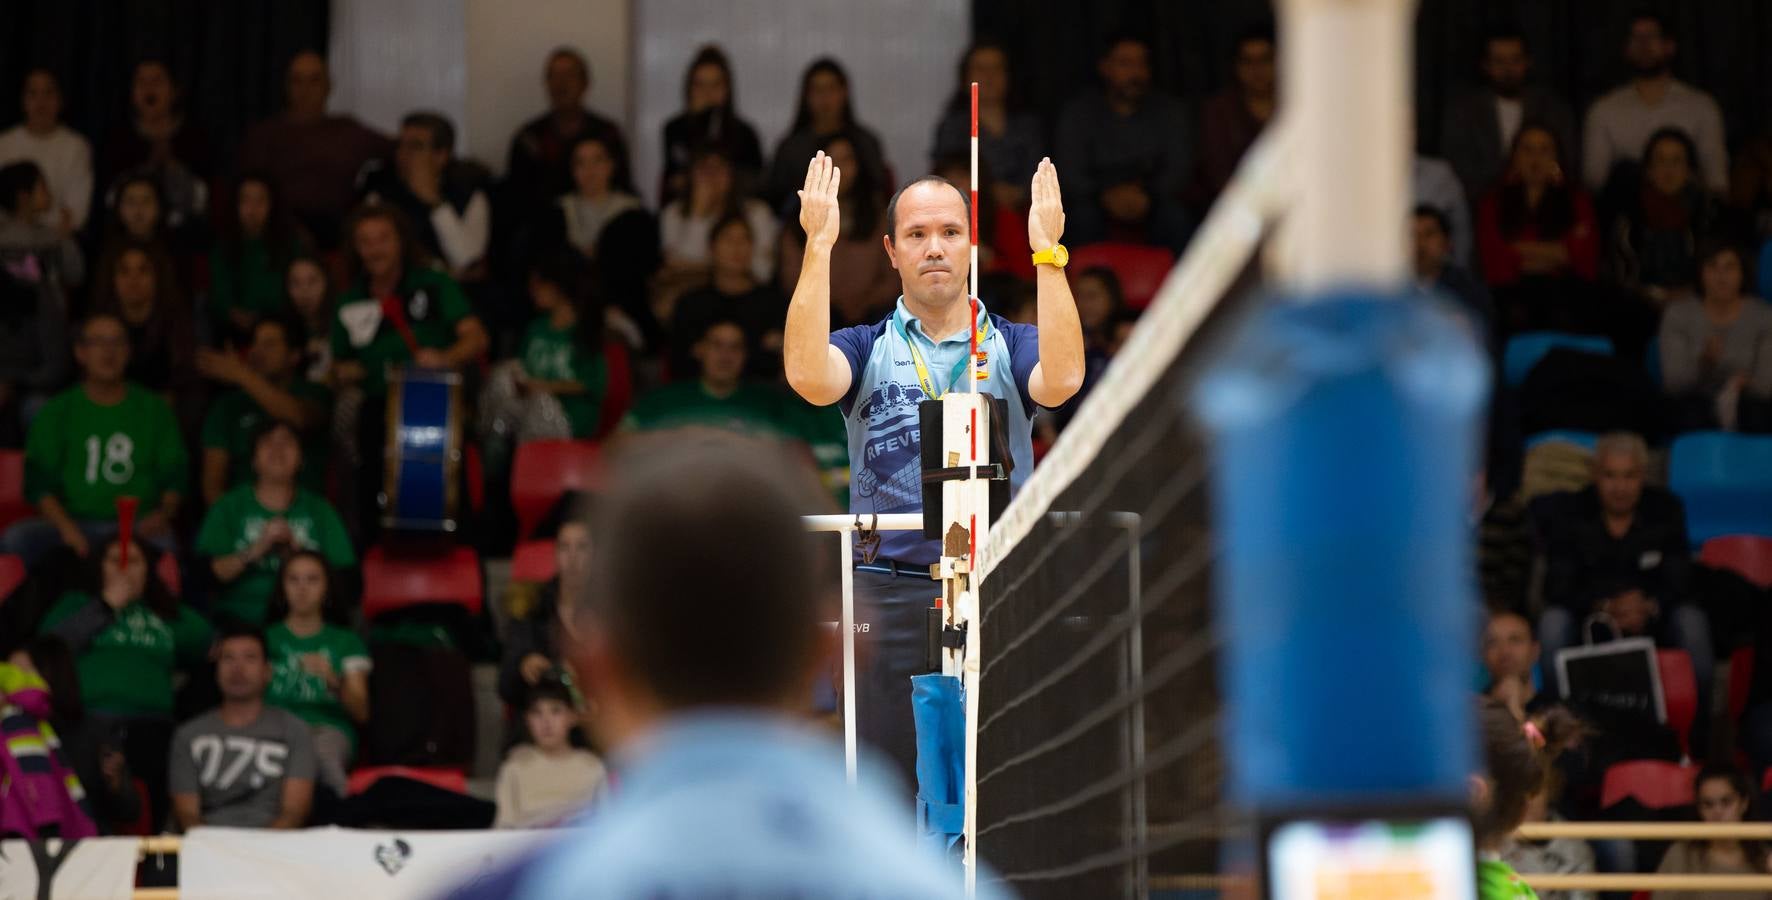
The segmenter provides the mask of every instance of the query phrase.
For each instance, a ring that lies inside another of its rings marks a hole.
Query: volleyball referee
[[[883,249],[900,275],[902,292],[892,313],[877,323],[830,331],[830,255],[840,229],[838,188],[842,174],[821,151],[810,163],[800,196],[800,219],[807,236],[805,259],[788,311],[784,337],[784,362],[788,381],[803,398],[816,405],[839,404],[847,426],[851,467],[851,513],[919,513],[921,509],[919,402],[965,389],[970,342],[975,333],[984,356],[979,390],[1006,401],[1013,490],[1025,480],[1033,467],[1031,421],[1040,407],[1058,407],[1077,393],[1084,378],[1083,334],[1064,269],[1069,254],[1060,243],[1065,217],[1056,172],[1050,160],[1042,160],[1032,179],[1028,237],[1037,273],[1038,327],[1012,323],[979,307],[974,319],[967,296],[971,243],[968,196],[947,180],[930,175],[900,189],[887,205]],[[939,544],[914,532],[888,532],[872,561],[856,560],[854,581],[859,621],[869,625],[861,639],[872,647],[871,663],[857,684],[859,736],[891,756],[913,781],[915,756],[909,677],[924,671],[925,612],[940,590],[930,581],[929,566],[939,559]]]

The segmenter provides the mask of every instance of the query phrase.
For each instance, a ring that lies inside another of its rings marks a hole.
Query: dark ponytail
[[[1490,783],[1490,803],[1475,818],[1479,845],[1512,833],[1524,819],[1528,801],[1545,787],[1551,763],[1562,750],[1582,734],[1584,727],[1576,717],[1561,707],[1552,707],[1522,722],[1503,704],[1489,698],[1479,703],[1478,725],[1486,773]]]

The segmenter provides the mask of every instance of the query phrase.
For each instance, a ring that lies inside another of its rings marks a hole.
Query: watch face
[[[1068,264],[1069,257],[1068,250],[1061,244],[1052,247],[1053,260],[1056,266],[1063,268]]]

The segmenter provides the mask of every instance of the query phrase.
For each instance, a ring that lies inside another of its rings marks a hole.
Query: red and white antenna
[[[979,110],[978,83],[973,81],[970,85],[970,190],[969,194],[970,232],[969,300],[971,316],[968,326],[971,335],[968,377],[971,392],[979,391],[980,373],[978,367],[978,354],[980,349],[977,342],[979,301],[979,177],[978,162],[979,140]]]

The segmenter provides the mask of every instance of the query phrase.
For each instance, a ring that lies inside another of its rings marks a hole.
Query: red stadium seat
[[[34,513],[33,507],[24,498],[24,453],[18,450],[0,450],[0,531],[17,521],[29,517]]]
[[[1619,763],[1608,768],[1602,781],[1601,800],[1602,808],[1611,807],[1626,799],[1633,799],[1650,809],[1664,809],[1694,804],[1696,768],[1658,760],[1640,760]]]
[[[1694,669],[1689,655],[1684,650],[1656,650],[1668,725],[1678,737],[1684,754],[1687,758],[1691,757],[1690,739],[1691,729],[1698,713],[1698,704]]]
[[[127,836],[149,836],[156,832],[153,821],[150,797],[146,783],[141,778],[132,778],[131,788],[137,798],[139,813],[135,820],[109,823],[115,834]]]
[[[1730,720],[1738,723],[1746,710],[1750,699],[1755,663],[1755,652],[1751,646],[1736,649],[1731,656],[1729,665],[1727,707]]]
[[[596,435],[598,439],[605,438],[616,430],[631,407],[634,397],[634,389],[630,353],[626,344],[619,340],[605,341],[604,354],[607,376],[604,396],[599,415],[599,423]]]
[[[363,615],[368,621],[383,613],[425,603],[447,603],[460,605],[472,614],[479,614],[483,601],[483,588],[478,555],[470,548],[458,546],[437,554],[409,555],[389,553],[383,546],[375,546],[366,553],[363,560]]]
[[[1080,247],[1071,253],[1067,269],[1074,275],[1096,266],[1104,266],[1113,270],[1118,278],[1127,306],[1139,311],[1149,305],[1174,264],[1174,255],[1164,248],[1128,243],[1103,242]]]
[[[1708,539],[1703,543],[1698,560],[1708,567],[1733,572],[1763,590],[1772,587],[1772,538],[1750,535],[1730,535]]]
[[[347,796],[354,796],[362,793],[381,778],[390,776],[401,777],[423,782],[443,789],[466,794],[465,774],[459,769],[439,767],[410,767],[396,766],[361,767],[351,772],[347,784]]]
[[[602,473],[600,444],[587,440],[543,440],[526,442],[517,448],[512,468],[510,497],[519,525],[518,538],[528,538],[562,495],[569,490],[592,490],[600,485]]]
[[[519,543],[513,552],[510,576],[513,581],[541,584],[552,580],[557,571],[553,540],[532,540]]]
[[[0,604],[4,604],[7,598],[23,583],[27,576],[27,569],[22,559],[13,555],[0,555]]]

